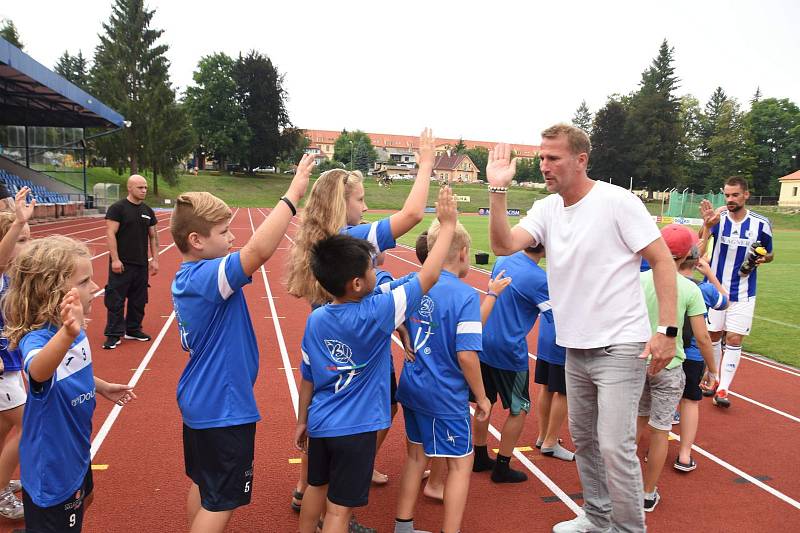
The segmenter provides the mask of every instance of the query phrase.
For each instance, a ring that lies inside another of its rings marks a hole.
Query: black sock
[[[497,458],[496,460],[499,465],[507,465],[510,463],[510,459],[512,459],[508,456],[504,456],[498,453]]]
[[[495,461],[489,457],[487,447],[488,446],[484,445],[482,446],[474,446],[474,453],[473,472],[479,472],[491,470],[495,466]]]
[[[402,519],[396,518],[396,522],[403,523],[413,522],[413,516],[412,518],[406,519]]]
[[[476,460],[477,459],[489,459],[487,445],[483,445],[481,446],[474,446],[474,451]]]

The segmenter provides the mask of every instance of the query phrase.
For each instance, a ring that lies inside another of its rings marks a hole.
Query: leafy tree
[[[370,138],[365,132],[358,130],[351,132],[343,131],[334,143],[334,154],[333,159],[344,164],[349,168],[355,163],[355,156],[356,150],[359,144],[363,144],[367,153],[368,165],[371,165],[377,158],[377,154],[372,145]]]
[[[282,147],[279,159],[283,164],[295,164],[299,162],[306,150],[310,144],[310,140],[305,136],[305,130],[294,128],[285,128],[282,133],[281,138],[281,145]]]
[[[54,71],[69,81],[81,88],[87,90],[89,86],[89,69],[88,62],[80,50],[76,56],[71,55],[66,50],[58,60],[54,68]]]
[[[281,152],[282,144],[281,134],[284,128],[292,127],[285,105],[287,94],[283,87],[284,76],[277,69],[267,56],[253,50],[245,56],[240,55],[233,68],[233,78],[236,85],[236,99],[251,133],[242,159],[249,169],[265,165],[274,166]]]
[[[463,140],[463,138],[459,138],[459,140],[457,144],[453,148],[453,152],[456,153],[460,154],[466,152],[467,148]]]
[[[251,138],[251,131],[237,99],[237,88],[233,76],[235,60],[222,52],[202,57],[193,76],[194,84],[185,90],[185,104],[191,120],[192,127],[200,145],[210,152],[217,161],[220,169],[224,169],[228,160],[239,161],[243,156]]]
[[[370,164],[370,154],[371,146],[366,143],[364,139],[360,139],[357,143],[354,149],[353,162],[353,168],[361,171],[365,173],[369,170]]]
[[[748,140],[753,144],[754,163],[752,184],[755,193],[761,195],[777,195],[779,185],[777,179],[797,169],[797,163],[800,156],[800,110],[796,104],[787,99],[768,98],[754,103],[744,121],[747,128]]]
[[[321,173],[333,169],[338,168],[342,169],[346,167],[340,162],[334,160],[330,160],[326,159],[319,164],[315,169],[314,173]]]
[[[669,47],[668,42],[664,40],[656,57],[649,68],[643,72],[639,91],[632,96],[629,113],[626,122],[626,138],[630,139],[629,162],[637,185],[657,190],[676,185],[679,169],[677,151],[681,135],[680,110],[680,101],[675,95],[679,80],[676,76],[673,64],[674,48]]]
[[[514,179],[519,183],[528,182],[543,182],[543,177],[539,165],[540,160],[538,156],[531,159],[526,158],[518,160]]]
[[[468,155],[478,170],[478,178],[486,182],[486,166],[488,162],[488,149],[480,146],[476,146],[466,150],[464,154]]]
[[[628,111],[623,102],[617,97],[611,97],[603,108],[596,113],[592,128],[591,140],[592,150],[590,155],[588,173],[592,178],[606,180],[611,179],[619,183],[623,183],[632,175],[627,154],[629,144],[625,134]]]
[[[585,100],[583,100],[573,116],[572,123],[573,125],[580,128],[588,134],[591,135],[592,129],[592,115],[587,105]]]
[[[702,159],[705,152],[703,146],[703,123],[704,117],[697,99],[689,94],[681,98],[680,116],[682,136],[679,142],[677,153],[679,167],[677,185],[681,188],[687,187],[697,192],[702,192],[705,188],[704,165]]]
[[[0,36],[7,41],[21,50],[24,49],[24,45],[21,40],[17,29],[13,21],[9,19],[4,19],[0,21]]]
[[[743,122],[743,115],[736,100],[728,97],[719,86],[712,95],[705,108],[705,114],[702,121],[701,136],[702,141],[701,172],[704,188],[710,190],[717,190],[728,176],[735,175],[749,176],[753,169],[754,160],[752,149],[749,145]]]

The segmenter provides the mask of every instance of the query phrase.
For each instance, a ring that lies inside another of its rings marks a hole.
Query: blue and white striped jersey
[[[755,212],[748,210],[743,220],[737,223],[729,215],[728,210],[723,210],[720,216],[720,222],[710,230],[714,240],[712,252],[711,267],[722,284],[730,292],[730,301],[745,301],[756,296],[757,269],[753,269],[749,275],[745,276],[740,275],[739,270],[746,257],[752,243],[758,241],[771,253],[773,248],[771,224],[767,218]]]

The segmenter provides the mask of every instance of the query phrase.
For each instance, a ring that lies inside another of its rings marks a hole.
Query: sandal
[[[690,457],[689,463],[681,463],[680,458],[676,458],[676,459],[673,465],[674,469],[683,472],[690,472],[696,469],[697,465],[693,458]]]
[[[295,490],[294,489],[292,496],[291,509],[298,514],[301,510],[302,500],[305,493]]]

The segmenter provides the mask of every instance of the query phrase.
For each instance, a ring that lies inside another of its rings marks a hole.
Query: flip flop
[[[305,493],[295,490],[294,489],[292,496],[293,499],[291,503],[291,507],[293,511],[299,513],[301,510],[302,500]]]

